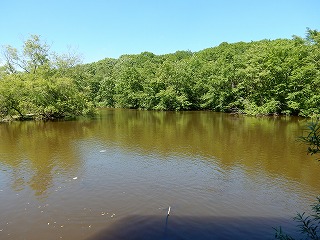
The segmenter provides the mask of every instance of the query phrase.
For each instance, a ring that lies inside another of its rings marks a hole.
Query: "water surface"
[[[306,155],[306,146],[296,140],[302,134],[307,120],[296,118],[256,118],[209,112],[157,112],[115,109],[105,109],[94,119],[85,119],[74,121],[40,122],[16,122],[0,124],[0,239],[192,239],[272,239],[274,234],[272,227],[281,225],[288,231],[293,233],[295,224],[291,219],[297,211],[303,212],[308,210],[320,191],[319,164],[313,157]],[[171,205],[171,215],[167,218],[167,210]]]

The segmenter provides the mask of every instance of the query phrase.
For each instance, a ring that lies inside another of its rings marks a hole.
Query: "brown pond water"
[[[129,110],[105,109],[94,119],[85,119],[74,121],[42,122],[16,122],[0,124],[0,239],[86,239],[90,240],[111,239],[273,239],[274,232],[272,228],[280,225],[295,236],[294,229],[295,223],[291,220],[297,211],[301,212],[308,211],[320,192],[320,163],[306,153],[306,146],[295,139],[302,134],[307,120],[296,118],[256,118],[209,112],[156,112]],[[167,217],[168,206],[171,206],[171,215]]]

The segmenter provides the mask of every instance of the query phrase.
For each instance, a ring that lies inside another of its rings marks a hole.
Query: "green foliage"
[[[308,153],[312,154],[311,155],[315,154],[320,153],[320,122],[318,121],[316,122],[311,122],[308,126],[308,134],[305,136],[301,136],[300,139],[301,140],[307,144],[308,144]],[[319,160],[320,162],[320,159]]]
[[[59,81],[71,82],[75,92],[70,91],[62,94],[81,94],[86,102],[90,102],[89,106],[129,108],[155,110],[209,110],[227,112],[235,112],[252,115],[270,115],[274,114],[297,115],[308,117],[315,117],[320,116],[320,36],[319,31],[307,29],[306,39],[295,36],[291,39],[264,40],[246,43],[240,42],[231,44],[223,43],[216,47],[209,48],[198,52],[180,51],[171,54],[159,55],[147,52],[135,55],[124,55],[116,59],[107,58],[97,62],[80,65],[78,54],[70,53],[59,55],[50,52],[49,46],[45,43],[41,42],[39,36],[33,34],[23,45],[23,50],[19,51],[11,46],[7,46],[4,52],[5,66],[0,68],[0,80],[3,88],[8,88],[7,78],[21,78],[31,81],[35,79],[51,82],[56,81],[57,87],[62,85]],[[14,100],[9,100],[9,95],[25,98],[24,90],[19,88],[19,83],[15,93],[9,91],[2,96],[2,113],[14,114],[27,112],[36,103],[29,101],[24,104],[19,104]],[[59,109],[68,114],[73,109],[79,115],[78,107],[66,109],[60,103],[55,105],[48,101],[52,113]],[[59,102],[66,102],[67,98],[60,97]],[[52,88],[42,86],[48,90]],[[34,75],[29,78],[25,75]],[[47,112],[43,109],[39,112]]]
[[[25,114],[24,107],[25,103],[27,99],[27,93],[25,88],[24,87],[24,82],[19,79],[18,77],[14,76],[9,76],[0,81],[0,116],[4,117],[6,116],[10,116],[18,114],[22,119],[26,113]]]
[[[307,239],[318,240],[320,239],[320,232],[319,228],[320,224],[320,197],[317,197],[317,202],[312,205],[312,214],[308,216],[305,212],[301,214],[299,213],[293,218],[298,224],[297,226],[300,231]],[[307,136],[301,136],[300,139],[308,145],[308,153],[312,154],[316,154],[320,153],[320,121],[309,123]],[[276,232],[275,234],[275,238],[281,240],[295,240],[291,236],[284,233],[281,227],[277,228],[274,228]]]
[[[154,108],[154,109],[159,110],[176,110],[187,109],[190,104],[187,99],[188,98],[184,95],[179,95],[177,94],[175,89],[171,86],[170,86],[164,90],[160,90],[160,91],[161,92],[157,93],[156,98],[158,98],[158,103]]]
[[[252,115],[267,115],[274,114],[297,115],[307,117],[320,115],[320,54],[318,36],[318,31],[308,29],[306,39],[295,36],[291,39],[265,40],[247,43],[242,42],[231,44],[223,43],[216,47],[206,49],[198,52],[182,51],[158,56],[148,52],[135,55],[124,55],[117,59],[106,59],[95,63],[79,66],[78,71],[81,75],[74,75],[75,80],[80,86],[89,88],[94,103],[99,106],[106,106],[128,108],[164,110],[208,110],[228,112],[237,112]]]
[[[288,235],[285,233],[283,231],[281,227],[277,228],[274,228],[275,232],[276,231],[275,235],[275,239],[284,240],[294,240],[294,238],[289,235]]]
[[[45,65],[49,63],[49,46],[41,41],[40,36],[36,35],[31,35],[30,38],[25,41],[22,48],[23,48],[22,53],[21,53],[15,48],[9,45],[5,47],[4,54],[4,58],[5,56],[7,70],[12,73],[17,73],[20,69],[28,73],[36,73],[38,68]]]
[[[72,79],[68,78],[60,78],[52,77],[48,79],[39,78],[29,83],[28,89],[34,94],[28,98],[33,109],[31,111],[41,117],[47,119],[52,119],[69,117],[73,117],[79,115],[84,115],[88,114],[92,112],[92,104],[88,101],[83,93],[78,90],[75,84]]]
[[[318,196],[317,201],[313,206],[312,204],[312,212],[314,212],[310,215],[306,215],[305,213],[300,214],[299,212],[293,219],[299,224],[297,226],[301,234],[302,234],[307,238],[305,239],[319,240],[320,238],[319,225],[320,227],[320,196],[319,198]],[[275,228],[276,233],[275,234],[275,239],[284,240],[295,240],[291,236],[286,234],[283,232],[281,227],[277,228]]]
[[[86,97],[84,93],[78,90],[73,80],[69,78],[60,78],[56,77],[44,78],[40,76],[23,76],[19,78],[14,75],[11,75],[0,82],[0,116],[3,118],[7,116],[14,116],[18,114],[20,119],[24,119],[28,116],[32,116],[36,118],[51,119],[70,117],[81,115],[92,114],[94,111],[93,105]]]
[[[6,46],[4,53],[6,64],[1,70],[0,81],[0,117],[3,119],[8,117],[22,119],[31,118],[54,119],[59,118],[74,117],[80,115],[94,114],[94,106],[89,97],[90,96],[88,88],[78,86],[75,78],[68,77],[67,72],[71,75],[73,65],[77,62],[77,58],[73,56],[62,55],[62,57],[58,57],[55,53],[54,58],[50,58],[49,46],[41,41],[39,36],[35,35],[31,35],[30,39],[24,42],[22,53],[10,46]]]

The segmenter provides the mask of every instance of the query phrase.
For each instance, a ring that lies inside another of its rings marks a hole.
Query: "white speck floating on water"
[[[104,149],[99,151],[101,153],[103,153],[107,151]]]
[[[167,215],[169,216],[170,215],[171,207],[169,206]]]
[[[73,180],[76,180],[77,178],[78,177],[74,177]]]

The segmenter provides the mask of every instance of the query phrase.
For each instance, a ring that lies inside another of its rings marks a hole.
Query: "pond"
[[[166,112],[111,109],[104,109],[93,119],[81,119],[73,121],[42,122],[38,121],[0,123],[0,239],[86,239],[90,240],[111,239],[273,239],[274,233],[273,227],[281,226],[296,237],[295,224],[292,219],[296,212],[308,211],[320,192],[319,163],[313,157],[306,154],[307,147],[296,139],[303,134],[307,121],[301,118],[262,117],[258,118],[203,111],[177,112]],[[170,205],[170,216],[166,215]]]

